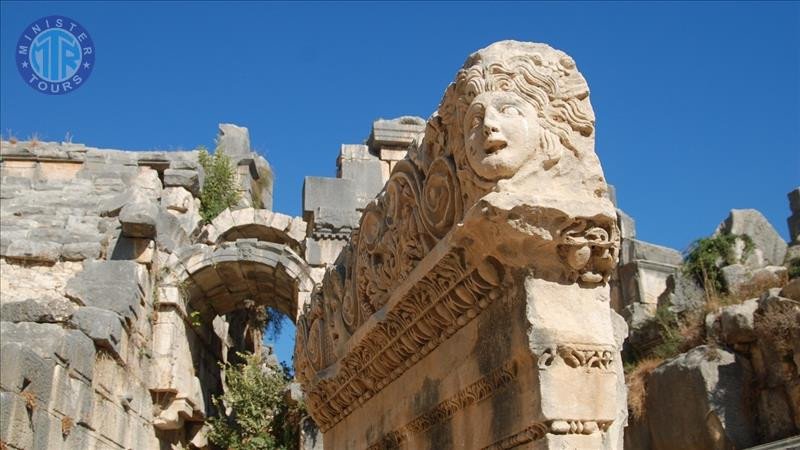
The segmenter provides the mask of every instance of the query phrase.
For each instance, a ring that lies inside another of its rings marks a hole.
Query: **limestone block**
[[[336,259],[346,245],[348,241],[336,239],[318,239],[308,238],[306,241],[306,249],[305,258],[307,263],[311,265],[319,265],[332,264]]]
[[[50,241],[36,241],[25,239],[11,242],[5,250],[5,256],[10,259],[26,261],[45,264],[55,264],[59,259],[61,254],[62,244]]]
[[[419,117],[413,116],[404,116],[393,119],[379,119],[373,122],[372,130],[367,142],[371,148],[392,147],[407,148],[425,129],[425,120]]]
[[[400,161],[406,158],[407,150],[397,150],[382,148],[380,151],[380,159],[386,161]]]
[[[722,341],[732,346],[750,343],[756,340],[756,336],[754,326],[754,313],[759,306],[758,299],[751,299],[743,303],[722,308],[719,314]]]
[[[21,342],[8,342],[4,340],[1,345],[0,360],[4,365],[0,373],[0,386],[3,390],[13,392],[30,392],[38,402],[48,402],[53,388],[53,374],[55,363],[52,357],[43,357]]]
[[[251,153],[250,144],[249,132],[247,128],[238,126],[233,124],[219,124],[219,129],[217,139],[217,145],[219,150],[230,157],[233,162],[237,164],[240,159],[248,157]]]
[[[190,244],[190,235],[187,231],[186,224],[179,218],[163,209],[161,209],[157,217],[156,230],[157,228],[157,237],[156,242],[159,249],[163,249],[171,252],[184,245]],[[199,225],[199,220],[194,223],[195,227]]]
[[[140,283],[140,267],[135,261],[87,261],[84,270],[68,282],[66,290],[66,295],[86,306],[91,306],[115,312],[129,321],[134,321],[139,313],[143,296],[143,289]]]
[[[231,217],[233,221],[235,227],[238,227],[254,223],[255,208],[243,208],[231,211]]]
[[[314,231],[319,231],[324,230],[332,232],[342,232],[347,234],[358,227],[359,221],[361,215],[356,209],[342,209],[334,207],[319,207],[313,211],[314,221]]]
[[[46,407],[49,410],[70,418],[74,424],[81,423],[90,423],[92,416],[92,406],[93,390],[91,384],[77,378],[70,376],[69,371],[59,365],[55,365],[52,375],[52,382],[53,388],[52,395]]]
[[[33,431],[31,421],[29,420],[26,402],[22,397],[11,392],[0,391],[0,404],[2,404],[2,408],[0,408],[0,440],[11,448],[20,449],[28,449],[33,448]]]
[[[27,237],[29,233],[27,229],[11,229],[10,226],[3,222],[3,232],[0,236],[0,256],[6,256],[8,247],[12,242],[19,240],[23,240]]]
[[[739,293],[751,286],[756,285],[763,289],[774,287],[779,287],[786,283],[788,277],[786,268],[782,266],[769,266],[753,270],[748,266],[741,264],[733,264],[721,268],[721,273],[726,285],[727,290],[732,293]]]
[[[779,265],[783,263],[787,248],[787,244],[767,220],[759,211],[752,209],[733,209],[725,220],[719,225],[715,234],[720,233],[728,233],[738,235],[748,235],[752,240],[756,248],[762,251],[764,257],[767,263],[773,265]]]
[[[71,180],[75,177],[77,173],[82,167],[81,163],[67,162],[40,162],[37,177],[40,180],[53,181],[60,180],[58,181]]]
[[[384,185],[381,161],[374,157],[371,159],[354,159],[341,161],[341,178],[353,180],[354,191],[356,198],[356,206],[361,209],[380,192]]]
[[[95,349],[92,341],[79,331],[75,330],[68,330],[53,324],[44,324],[25,322],[16,323],[6,322],[0,322],[0,338],[4,344],[9,343],[20,343],[41,357],[47,359],[55,359],[54,355],[58,357],[59,363],[66,364],[87,379],[91,379],[95,360]]]
[[[146,196],[152,200],[158,200],[161,196],[163,187],[157,171],[148,167],[139,167],[139,173],[133,180],[132,185],[140,189]]]
[[[667,287],[665,291],[659,298],[658,305],[666,304],[671,311],[677,313],[681,313],[701,308],[706,302],[706,294],[703,289],[691,275],[686,275],[678,271],[667,278]]]
[[[314,212],[320,207],[333,208],[344,210],[354,210],[357,208],[356,195],[356,186],[354,181],[349,179],[316,177],[305,177],[303,191],[303,204],[304,218],[308,223],[313,223]]]
[[[623,211],[621,209],[617,208],[618,225],[620,229],[620,237],[623,239],[635,239],[636,235],[635,226],[635,220],[630,216]]]
[[[623,241],[620,258],[623,263],[639,260],[644,260],[666,264],[674,266],[679,266],[683,260],[681,253],[673,249],[634,239],[627,239]]]
[[[178,213],[184,213],[192,207],[194,200],[194,198],[189,191],[182,187],[169,187],[163,190],[161,200],[161,206],[171,211],[174,211]]]
[[[11,302],[0,304],[0,316],[3,321],[18,322],[58,323],[67,321],[76,310],[76,305],[67,299],[62,297],[51,297],[47,298],[28,299],[20,302]]]
[[[200,180],[198,172],[194,170],[182,169],[166,169],[164,172],[164,187],[183,187],[195,196],[199,196],[200,190]]]
[[[126,204],[120,211],[119,218],[122,225],[122,231],[125,236],[136,238],[154,238],[156,235],[156,228],[158,221],[158,217],[161,212],[157,206],[151,202],[138,202]]]
[[[68,261],[82,261],[88,259],[98,259],[100,256],[102,248],[100,242],[79,242],[73,243],[64,244],[62,248],[62,257]]]
[[[139,189],[133,188],[112,196],[107,196],[99,205],[100,215],[106,217],[113,217],[117,216],[123,207],[128,203],[147,202],[150,200],[143,191]]]
[[[647,382],[648,390],[646,404],[654,450],[663,450],[681,448],[747,448],[755,443],[755,431],[752,414],[745,401],[746,394],[751,378],[751,370],[745,359],[723,349],[715,349],[713,353],[707,346],[699,346],[661,366],[652,373]]]
[[[73,315],[71,321],[74,325],[94,341],[95,345],[110,350],[119,357],[122,358],[120,347],[124,334],[122,323],[122,319],[117,313],[104,309],[88,306],[78,309]]]

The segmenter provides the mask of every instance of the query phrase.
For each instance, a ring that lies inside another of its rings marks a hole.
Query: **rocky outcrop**
[[[676,274],[658,303],[675,315],[672,323],[664,323],[665,316],[640,328],[639,333],[650,332],[654,340],[661,343],[678,336],[677,348],[690,347],[699,340],[706,343],[669,358],[644,378],[645,389],[646,407],[643,415],[630,421],[626,433],[626,449],[653,449],[694,448],[713,449],[746,448],[753,445],[777,441],[800,433],[800,277],[789,280],[790,272],[783,264],[786,245],[761,214],[753,210],[733,210],[716,232],[735,234],[732,261],[718,260],[727,291],[708,293],[682,274]]]

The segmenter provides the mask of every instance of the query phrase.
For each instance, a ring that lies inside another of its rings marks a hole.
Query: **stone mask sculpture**
[[[298,324],[295,365],[308,396],[309,411],[325,433],[325,445],[334,448],[442,448],[440,439],[451,439],[450,445],[463,448],[507,448],[531,441],[542,447],[619,448],[626,407],[617,391],[623,384],[618,355],[621,333],[609,304],[608,281],[618,255],[619,241],[616,216],[594,147],[594,119],[587,85],[569,56],[546,45],[503,40],[471,55],[446,91],[437,112],[429,119],[423,139],[397,164],[382,193],[364,210],[360,225],[334,267],[329,268],[320,288]],[[506,417],[493,425],[463,427],[476,410],[488,417]],[[419,394],[430,387],[422,380],[433,380],[438,395]],[[514,391],[513,403],[489,401]]]

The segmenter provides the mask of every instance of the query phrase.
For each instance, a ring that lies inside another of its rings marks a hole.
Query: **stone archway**
[[[247,328],[247,320],[239,320],[249,312],[268,306],[276,309],[295,322],[304,304],[308,303],[314,285],[309,268],[297,251],[302,251],[301,240],[291,239],[285,229],[298,221],[290,218],[285,228],[254,223],[223,228],[216,245],[198,244],[177,249],[162,265],[156,294],[155,315],[153,319],[153,379],[150,387],[157,412],[153,422],[157,429],[167,433],[185,429],[190,436],[211,411],[211,397],[222,392],[222,375],[218,363],[228,361],[229,355],[237,351],[254,350],[255,343],[260,342],[260,330]],[[234,233],[248,233],[254,230],[260,232],[260,236],[227,240]],[[260,239],[270,238],[279,242],[268,242]]]
[[[248,208],[231,211],[227,209],[220,213],[207,228],[208,241],[218,244],[222,242],[254,238],[262,241],[280,243],[288,246],[301,254],[307,230],[307,223],[299,217],[294,217],[268,210]]]

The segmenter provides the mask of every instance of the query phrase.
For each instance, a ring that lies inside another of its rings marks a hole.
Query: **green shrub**
[[[206,222],[210,222],[221,212],[227,208],[236,205],[239,199],[239,195],[235,170],[228,156],[217,150],[212,156],[204,147],[199,147],[199,161],[205,172],[205,177],[200,195],[201,205],[200,214]]]
[[[727,288],[720,269],[723,266],[737,263],[734,252],[734,248],[737,238],[742,240],[745,244],[743,258],[747,257],[755,246],[748,235],[718,234],[720,235],[699,239],[692,244],[684,261],[683,267],[684,273],[693,277],[708,291],[715,293],[727,292]]]
[[[800,257],[795,258],[790,258],[788,265],[788,275],[789,279],[800,277]]]
[[[296,449],[299,441],[299,419],[304,413],[302,405],[288,404],[284,398],[284,391],[289,382],[289,375],[279,367],[270,367],[265,370],[261,356],[256,354],[238,354],[244,362],[240,364],[221,364],[221,368],[225,371],[226,387],[224,394],[212,398],[219,415],[208,419],[210,427],[209,438],[213,443],[223,448],[233,450],[251,450]]]

